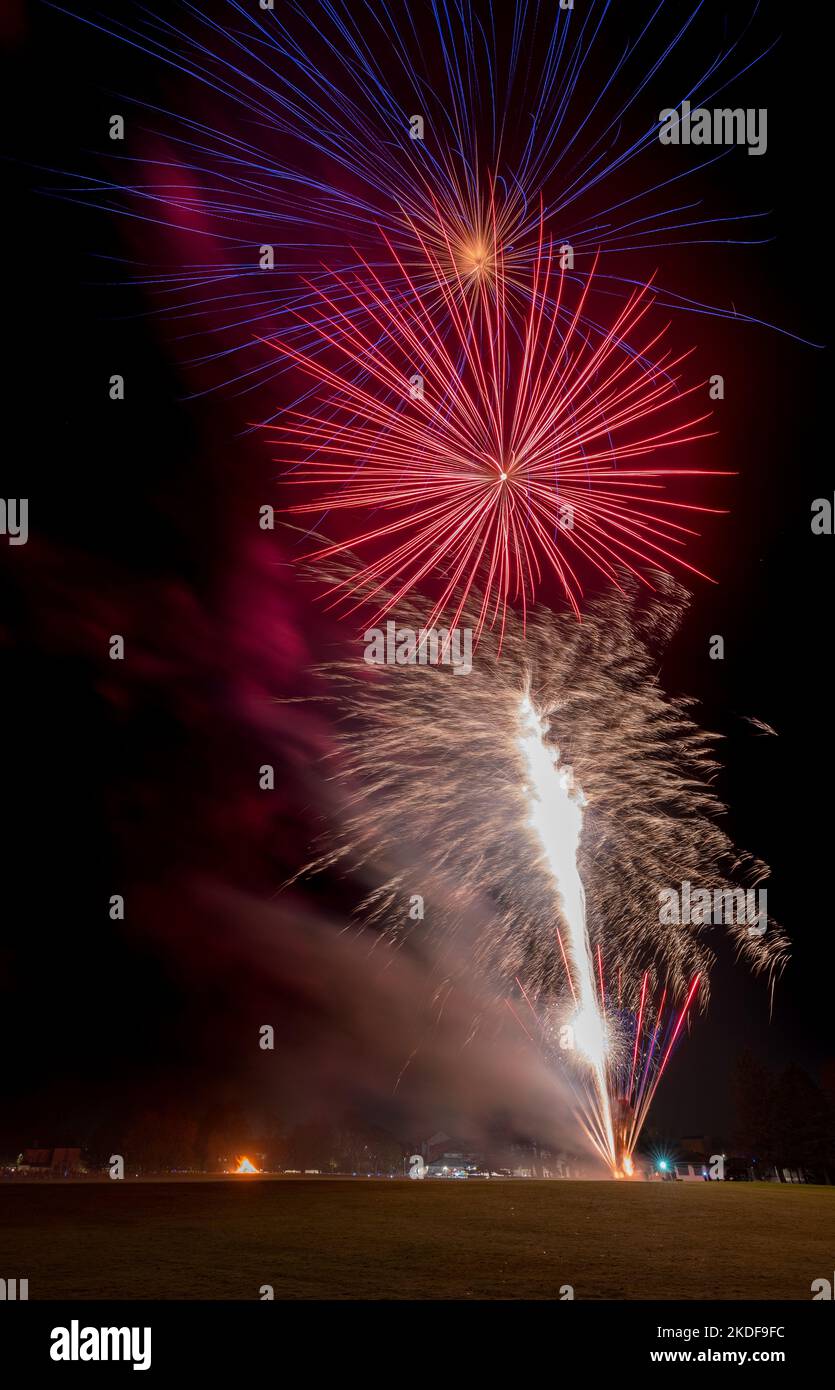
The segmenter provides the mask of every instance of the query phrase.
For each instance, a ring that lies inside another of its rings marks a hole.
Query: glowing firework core
[[[465,272],[478,273],[483,270],[488,259],[487,250],[483,242],[477,241],[473,245],[464,248],[461,258]]]
[[[526,757],[529,779],[530,824],[537,832],[560,898],[567,931],[567,951],[571,985],[577,1007],[572,1022],[575,1046],[587,1060],[593,1072],[598,1133],[592,1136],[614,1171],[617,1167],[614,1136],[606,1078],[608,1042],[606,1025],[599,1007],[586,921],[585,895],[577,864],[585,801],[582,791],[575,783],[571,767],[561,766],[559,749],[544,742],[549,726],[536,711],[526,695],[519,704],[523,733],[519,743]]]

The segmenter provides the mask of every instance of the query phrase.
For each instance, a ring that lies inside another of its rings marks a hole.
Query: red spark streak
[[[645,971],[642,978],[640,1000],[628,1084],[624,1087],[617,1066],[607,1068],[607,1089],[613,1110],[620,1102],[629,1107],[631,1122],[619,1135],[624,1151],[618,1153],[618,1162],[632,1155],[658,1087],[696,994],[701,977],[698,973],[693,979],[677,1017],[660,1064],[652,1067],[656,1044],[662,1025],[667,995],[665,987],[657,1014],[648,1051],[641,1064],[637,1098],[633,1106],[632,1101],[639,1051],[642,1037],[650,973]],[[578,1116],[585,1133],[606,1163],[612,1163],[599,1108],[599,1097],[594,1089],[575,1079],[575,1092],[579,1102]],[[516,983],[527,1003],[544,1039],[546,1030],[521,980],[516,976]],[[505,1004],[530,1042],[542,1052],[509,1000],[505,998]],[[601,948],[596,948],[599,972],[601,1005],[605,1011],[604,981]],[[569,980],[568,967],[563,954]]]
[[[316,407],[290,411],[278,428],[293,456],[279,460],[290,470],[289,484],[313,486],[315,498],[290,507],[291,512],[355,511],[384,514],[349,537],[302,557],[323,559],[372,547],[377,555],[326,592],[352,611],[381,596],[376,623],[408,592],[434,575],[441,589],[425,625],[454,609],[453,627],[476,584],[483,590],[475,636],[488,621],[503,631],[509,603],[521,601],[523,615],[550,567],[578,617],[582,585],[573,564],[580,557],[617,585],[620,565],[647,582],[636,565],[666,568],[669,561],[700,575],[678,552],[695,531],[671,519],[671,512],[717,510],[658,498],[665,477],[703,475],[710,470],[663,467],[656,455],[708,436],[698,428],[710,412],[674,424],[647,423],[703,386],[679,390],[676,370],[690,353],[674,357],[668,348],[650,360],[666,329],[630,349],[626,346],[652,305],[651,282],[633,291],[608,331],[591,329],[584,315],[595,269],[588,276],[572,313],[566,308],[567,282],[541,227],[527,307],[509,306],[500,246],[490,293],[466,293],[451,243],[443,268],[434,249],[414,231],[435,283],[418,287],[389,243],[389,251],[410,289],[395,297],[368,261],[352,279],[334,275],[345,295],[339,304],[321,287],[309,286],[318,311],[298,315],[319,347],[312,356],[281,340],[270,345],[297,364],[315,384]],[[630,466],[636,459],[652,459],[647,467]],[[410,383],[419,375],[418,396]]]
[[[533,1037],[525,1026],[508,998],[505,998],[505,1003],[522,1030],[531,1042],[535,1045]]]
[[[564,947],[559,929],[556,932],[567,977],[575,1005],[577,1005],[578,1001]]]
[[[629,1084],[627,1090],[627,1097],[631,1097],[637,1057],[638,1047],[641,1034],[644,1007],[648,980],[648,972],[645,972],[643,977],[638,1018],[636,1030]]]
[[[688,1010],[699,984],[700,976],[696,975],[692,983],[686,1000],[683,1006],[678,1019],[671,1039],[658,1072],[658,1080],[662,1076],[671,1052],[685,1019]]]

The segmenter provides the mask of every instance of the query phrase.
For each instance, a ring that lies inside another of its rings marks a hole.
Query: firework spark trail
[[[529,779],[530,823],[540,839],[560,900],[566,925],[569,954],[574,967],[573,977],[577,983],[577,1009],[571,1020],[576,1043],[592,1069],[598,1110],[606,1157],[614,1168],[617,1161],[607,1085],[607,1040],[605,1023],[598,1003],[591,952],[587,929],[585,895],[577,864],[584,803],[581,789],[574,786],[571,769],[560,765],[559,750],[545,742],[549,726],[539,716],[528,696],[524,694],[519,705],[522,734],[519,742],[524,755]]]
[[[701,198],[684,192],[701,169],[732,152],[712,152],[659,178],[638,176],[643,161],[659,143],[649,84],[661,76],[666,104],[706,104],[752,67],[771,49],[747,51],[751,15],[710,50],[708,61],[687,76],[663,77],[703,23],[716,27],[702,0],[695,0],[683,18],[654,0],[631,34],[610,33],[617,17],[608,0],[589,0],[581,15],[519,1],[513,8],[512,37],[476,6],[428,5],[398,16],[384,0],[368,0],[361,18],[351,0],[287,0],[271,14],[233,0],[214,8],[170,1],[165,6],[121,5],[119,17],[75,13],[74,18],[171,71],[188,104],[179,112],[139,102],[143,130],[152,119],[159,125],[141,156],[123,157],[124,182],[82,175],[66,187],[65,197],[126,215],[144,230],[159,226],[166,256],[185,233],[192,249],[187,262],[154,269],[144,281],[159,291],[162,311],[183,322],[183,339],[200,338],[199,366],[226,372],[225,385],[252,392],[276,375],[276,358],[258,356],[256,338],[276,332],[287,308],[305,303],[297,276],[322,277],[322,262],[347,274],[357,268],[350,249],[356,246],[388,276],[395,296],[406,289],[396,264],[380,262],[380,228],[396,245],[424,292],[434,283],[413,236],[415,227],[436,252],[449,285],[461,277],[473,289],[491,279],[500,247],[512,282],[526,293],[536,248],[540,199],[556,241],[569,243],[580,256],[618,256],[671,245],[756,243],[756,213],[727,217],[701,213]],[[662,292],[670,309],[758,322],[754,317],[703,303],[671,289]],[[189,322],[203,312],[224,332],[224,342],[205,351],[203,329]],[[268,277],[252,252],[265,244],[281,249]],[[622,272],[601,277],[619,297],[636,282]],[[424,113],[426,139],[409,138],[412,110]],[[635,181],[625,188],[622,177],[635,165]]]
[[[147,6],[130,6],[116,19],[74,16],[176,71],[239,114],[238,131],[227,135],[194,118],[154,109],[181,124],[180,146],[207,184],[148,185],[145,199],[170,205],[169,217],[204,204],[231,223],[249,215],[286,223],[298,251],[300,221],[319,226],[335,247],[356,241],[357,227],[402,227],[401,211],[433,228],[432,200],[441,199],[447,222],[465,242],[484,230],[483,165],[494,169],[505,191],[509,229],[519,241],[521,223],[536,231],[527,211],[552,179],[559,181],[554,211],[579,242],[622,252],[646,244],[648,235],[684,232],[726,219],[669,220],[697,209],[697,202],[658,207],[636,219],[632,205],[646,206],[647,196],[692,177],[699,165],[613,202],[584,206],[583,199],[657,143],[657,123],[637,96],[684,42],[704,1],[663,32],[664,3],[648,6],[648,18],[617,56],[608,82],[595,81],[593,102],[586,95],[585,81],[591,55],[605,47],[608,0],[591,0],[582,22],[569,11],[536,14],[525,2],[516,6],[513,42],[507,46],[473,8],[429,5],[402,24],[389,5],[370,0],[366,10],[373,22],[364,33],[347,0],[285,1],[281,14],[261,15],[235,0],[226,0],[226,23],[186,2],[155,15]],[[745,26],[679,92],[697,107],[762,58],[742,59],[738,48]],[[428,139],[409,139],[410,109],[402,101],[410,91],[425,116]],[[602,96],[618,73],[628,95],[608,107]],[[387,66],[382,68],[368,33],[384,36]],[[520,132],[516,115],[521,102],[533,115]],[[246,138],[255,123],[264,133],[257,144]],[[334,238],[335,221],[350,235]],[[481,119],[485,104],[492,119]]]
[[[529,310],[520,324],[507,306],[501,270],[497,301],[484,297],[478,316],[438,279],[457,341],[453,350],[417,286],[406,303],[394,298],[373,269],[343,287],[366,311],[380,336],[375,342],[321,290],[322,316],[298,316],[331,353],[304,354],[285,339],[271,344],[319,386],[321,399],[312,411],[291,411],[277,429],[291,454],[282,459],[288,483],[313,489],[315,496],[290,508],[294,513],[361,512],[352,538],[319,548],[309,558],[321,559],[364,548],[378,553],[335,586],[335,599],[353,610],[358,592],[387,591],[374,619],[379,620],[415,587],[444,574],[424,626],[434,626],[452,606],[454,627],[478,585],[482,604],[474,622],[477,641],[486,623],[505,629],[510,601],[521,601],[523,617],[546,571],[553,570],[576,614],[583,586],[575,566],[579,561],[616,583],[618,565],[639,576],[642,567],[675,565],[702,574],[680,554],[686,538],[699,534],[673,517],[717,510],[656,495],[667,480],[710,473],[666,462],[667,454],[710,435],[703,427],[711,412],[657,419],[660,413],[680,408],[701,384],[680,389],[677,371],[687,356],[665,350],[652,360],[665,330],[652,333],[642,325],[652,303],[649,285],[633,292],[612,324],[592,343],[579,325],[594,280],[592,271],[573,309],[565,304],[565,276],[541,230]]]
[[[623,1030],[623,1046],[611,1048],[607,1078],[612,1108],[617,1117],[616,1132],[617,1171],[631,1176],[631,1160],[652,1103],[698,991],[701,976],[695,975],[680,1008],[665,1017],[666,989],[656,1010],[654,1023],[647,1023],[647,1034],[644,1028],[645,1022],[652,1017],[652,1006],[647,997],[649,977],[646,971],[642,979],[637,1016],[622,1012],[618,1021]],[[660,1056],[656,1047],[666,1028],[667,1034]],[[627,1046],[631,1034],[635,1034],[632,1047]],[[626,1061],[631,1057],[627,1073]]]
[[[674,1047],[697,993],[700,983],[700,976],[696,974],[673,1026],[672,1032],[661,1061],[653,1071],[649,1055],[644,1071],[638,1100],[634,1103],[630,1127],[625,1140],[625,1152],[631,1155],[649,1111],[656,1091],[665,1071]],[[661,1012],[659,1012],[656,1036],[661,1023]]]
[[[685,880],[722,889],[763,880],[767,867],[735,848],[716,822],[724,809],[713,787],[718,768],[714,738],[693,723],[689,701],[665,695],[658,683],[659,654],[680,622],[689,596],[668,576],[657,574],[650,596],[626,576],[622,592],[611,591],[591,601],[582,622],[535,607],[524,631],[517,617],[510,618],[499,658],[496,634],[486,632],[470,674],[458,679],[448,665],[369,666],[355,660],[324,668],[338,719],[332,828],[309,872],[338,867],[370,877],[370,888],[358,911],[362,924],[403,945],[413,930],[453,981],[463,959],[501,1001],[519,990],[547,1033],[547,1019],[583,1018],[584,1003],[594,998],[594,959],[617,971],[622,1002],[608,1001],[607,1085],[616,1149],[632,1145],[693,1007],[707,1008],[712,959],[707,932],[724,931],[748,967],[774,981],[788,958],[788,938],[772,919],[763,935],[749,935],[746,924],[661,923],[659,892]],[[585,895],[588,953],[578,950],[569,918],[580,921],[580,884]],[[398,623],[419,630],[422,604],[399,606]],[[568,846],[554,847],[549,837],[553,813],[568,830]],[[586,1131],[604,1154],[612,1142],[592,1116]],[[416,925],[408,915],[412,894],[421,893],[424,918]],[[569,791],[569,765],[586,802],[581,809]],[[530,705],[527,733],[537,772],[525,747],[524,698]],[[573,872],[570,843],[578,835],[581,810],[583,825]],[[529,791],[536,778],[547,791],[537,801]],[[562,799],[555,813],[548,797],[556,786]],[[464,618],[474,624],[479,602]],[[588,1046],[581,1022],[579,1043]]]
[[[627,1093],[631,1100],[639,1043],[641,1034],[646,996],[648,977],[645,971],[642,981],[641,993],[632,1059]]]
[[[701,730],[691,716],[692,701],[666,695],[658,681],[659,656],[681,621],[690,595],[669,576],[658,572],[648,593],[625,575],[622,589],[599,594],[589,602],[582,623],[537,606],[529,613],[525,631],[517,614],[509,618],[499,656],[497,634],[486,631],[470,674],[460,679],[448,664],[368,665],[356,659],[324,668],[340,720],[335,791],[344,788],[348,800],[336,836],[317,865],[370,862],[393,869],[366,903],[365,919],[403,934],[402,907],[410,873],[396,864],[409,845],[426,875],[427,902],[440,893],[428,918],[440,934],[468,929],[472,903],[490,904],[483,929],[472,944],[474,964],[506,983],[518,975],[535,998],[565,988],[567,968],[543,903],[554,900],[550,875],[531,865],[530,813],[519,749],[520,701],[525,694],[542,714],[587,800],[578,866],[586,892],[591,945],[621,969],[624,1007],[637,1011],[644,972],[649,973],[648,996],[665,985],[673,998],[683,999],[699,973],[701,1006],[707,1003],[713,954],[705,939],[716,924],[661,921],[659,892],[685,880],[723,890],[764,881],[767,867],[735,847],[717,823],[725,808],[715,792],[717,736]],[[763,936],[751,935],[744,921],[725,922],[724,929],[748,966],[774,979],[786,962],[788,940],[771,919]],[[420,631],[423,601],[398,606],[398,625]],[[477,598],[464,620],[473,626],[480,606]],[[341,572],[330,566],[321,577],[332,583]]]
[[[603,1005],[604,987],[601,982],[599,1001],[594,997],[595,985],[590,981],[591,1011],[598,1010],[594,1022],[595,1038],[601,1040],[592,1059],[575,1033],[572,1047],[566,1052],[564,1041],[554,1042],[565,1033],[563,1009],[548,1009],[541,1018],[519,978],[515,980],[537,1024],[539,1036],[536,1042],[507,999],[506,1004],[522,1031],[546,1062],[555,1067],[580,1054],[592,1066],[593,1084],[589,1087],[586,1066],[568,1066],[568,1076],[576,1101],[576,1116],[581,1128],[614,1177],[633,1176],[634,1168],[633,1156],[653,1101],[698,990],[699,976],[694,979],[681,1008],[665,1018],[666,990],[646,1038],[643,1031],[648,975],[644,974],[637,1018],[621,1010],[615,1023],[607,1020]],[[668,1032],[661,1057],[655,1046],[666,1028]],[[627,1044],[630,1032],[635,1036],[631,1050]],[[631,1053],[632,1061],[627,1074],[625,1060]],[[598,944],[598,961],[602,961],[602,953]],[[584,931],[584,943],[587,949],[589,943]]]

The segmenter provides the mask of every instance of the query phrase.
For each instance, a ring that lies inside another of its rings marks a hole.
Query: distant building
[[[459,1157],[472,1151],[471,1141],[465,1139],[452,1137],[444,1131],[438,1131],[422,1144],[422,1152],[427,1165],[431,1165],[446,1155],[455,1155]]]
[[[707,1136],[701,1135],[683,1136],[675,1146],[674,1158],[671,1163],[671,1169],[677,1181],[705,1181],[710,1178],[709,1161],[712,1150]]]
[[[672,1166],[676,1181],[692,1181],[704,1182],[709,1180],[708,1169],[704,1165],[698,1164],[677,1162]]]
[[[80,1148],[55,1148],[49,1149],[32,1148],[21,1151],[16,1166],[18,1171],[45,1175],[66,1177],[82,1171],[81,1154]]]
[[[706,1136],[702,1135],[682,1136],[678,1146],[680,1153],[694,1163],[699,1159],[705,1164],[711,1152],[711,1146]]]
[[[467,1178],[470,1174],[482,1169],[482,1164],[476,1160],[473,1155],[468,1155],[458,1152],[444,1152],[427,1165],[426,1172],[426,1178]]]

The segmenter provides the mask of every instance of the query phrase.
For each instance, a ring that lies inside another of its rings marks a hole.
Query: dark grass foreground
[[[811,1281],[832,1276],[835,1247],[835,1188],[744,1184],[665,1184],[516,1181],[453,1182],[232,1179],[228,1181],[14,1185],[0,1188],[0,1274],[29,1278],[29,1299],[258,1299],[260,1286],[271,1283],[278,1299],[559,1299],[561,1285],[573,1285],[576,1299],[811,1299]]]

